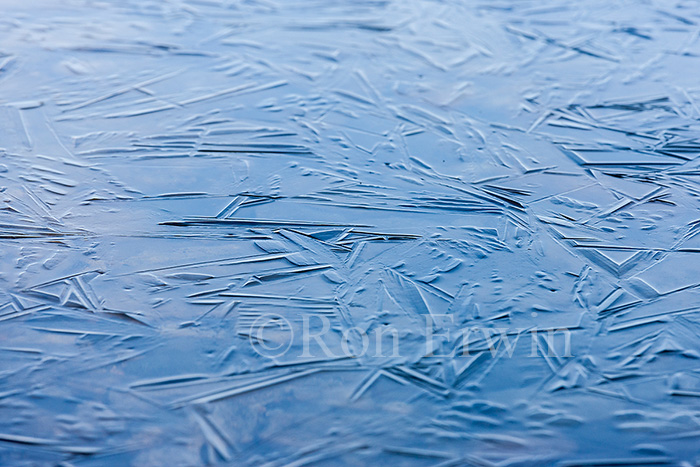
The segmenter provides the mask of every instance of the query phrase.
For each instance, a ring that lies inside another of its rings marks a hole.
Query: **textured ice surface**
[[[0,3],[0,465],[319,465],[504,466],[697,465],[700,440],[700,166],[700,1],[304,0],[12,1]],[[397,330],[400,348],[394,353],[392,334],[385,335],[385,352],[363,351],[362,333],[371,337],[383,330]],[[311,342],[306,357],[300,335],[307,331],[324,336]],[[548,353],[547,330],[553,330],[555,348]],[[290,347],[278,355],[267,351],[279,344]],[[425,344],[433,331],[433,356]],[[561,350],[570,337],[570,357]]]

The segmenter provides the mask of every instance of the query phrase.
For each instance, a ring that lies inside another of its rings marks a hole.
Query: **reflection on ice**
[[[698,295],[700,242],[697,208],[700,143],[697,26],[700,16],[698,1],[607,2],[374,0],[336,1],[4,1],[0,37],[0,465],[378,465],[695,465],[700,404]]]

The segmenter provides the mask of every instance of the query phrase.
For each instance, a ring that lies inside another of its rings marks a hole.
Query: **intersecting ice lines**
[[[581,255],[586,258],[599,269],[606,272],[616,279],[626,278],[648,266],[648,262],[659,254],[654,248],[646,248],[642,246],[622,246],[607,242],[599,235],[600,231],[596,229],[581,228],[566,218],[559,219],[542,217],[542,222],[548,225],[550,234],[569,250],[575,256]]]
[[[617,379],[631,372],[641,376],[653,376],[667,373],[668,359],[675,360],[674,367],[679,371],[687,371],[692,370],[700,357],[700,353],[698,353],[694,335],[698,328],[698,323],[681,317],[665,326],[648,326],[644,328],[645,333],[637,334],[634,340],[627,343],[618,345],[609,351],[608,358],[616,362],[609,370],[609,379]],[[613,336],[609,340],[612,344]],[[606,341],[600,339],[601,344]]]
[[[620,333],[614,328],[607,334],[600,334],[594,338],[594,345],[605,350],[605,357],[590,360],[581,376],[586,383],[576,386],[588,392],[627,401],[640,407],[646,406],[656,400],[661,400],[679,390],[678,396],[682,398],[681,384],[674,380],[684,380],[683,375],[693,373],[699,356],[695,349],[694,336],[698,326],[697,321],[680,318],[671,323],[647,326],[636,328],[620,328],[626,335],[629,342],[621,344],[616,340]],[[669,372],[668,367],[674,368],[673,373]]]
[[[61,198],[68,193],[64,191],[45,191],[46,186],[40,184],[47,180],[52,180],[58,185],[62,185],[64,189],[69,186],[74,187],[76,183],[66,180],[61,180],[62,173],[50,167],[44,166],[23,167],[24,163],[18,162],[16,167],[14,162],[23,160],[20,156],[13,155],[9,157],[11,175],[23,174],[25,183],[22,187],[12,186],[0,188],[0,195],[4,205],[0,209],[0,239],[59,239],[84,234],[88,232],[81,228],[71,228],[64,223]]]
[[[680,166],[694,159],[700,152],[700,146],[697,141],[697,121],[698,111],[693,98],[686,91],[681,97],[657,96],[637,99],[618,99],[596,104],[571,104],[566,107],[548,110],[531,126],[530,131],[536,130],[548,134],[567,156],[583,167],[612,171],[656,172],[675,166]],[[685,112],[678,107],[687,104],[691,110]]]
[[[171,265],[124,274],[133,278],[133,285],[128,292],[134,299],[143,296],[156,307],[163,310],[159,315],[162,325],[167,327],[176,326],[181,329],[205,326],[229,330],[242,338],[242,346],[248,348],[255,321],[276,312],[294,326],[294,333],[301,335],[304,318],[323,315],[336,328],[347,316],[334,298],[334,291],[343,281],[344,256],[349,252],[347,247],[340,248],[321,239],[330,239],[344,232],[321,232],[314,236],[292,229],[281,229],[271,233],[275,239],[257,240],[258,252],[253,254]],[[308,289],[327,291],[327,299],[307,293]],[[219,364],[230,365],[232,356],[225,352]],[[256,365],[265,365],[265,360],[258,357]],[[295,348],[289,355],[298,355],[302,351]],[[341,330],[352,325],[340,324]]]
[[[58,120],[70,120],[83,119],[91,117],[110,117],[110,110],[115,116],[120,115],[114,112],[122,107],[142,106],[145,102],[153,107],[153,103],[160,104],[147,111],[141,109],[141,113],[147,113],[174,108],[173,104],[164,104],[154,97],[154,93],[147,87],[169,79],[181,74],[183,70],[177,70],[155,76],[151,76],[145,79],[142,78],[128,85],[110,82],[101,85],[119,86],[104,94],[92,97],[76,98],[72,96],[59,96],[57,104],[61,106],[64,116]],[[93,112],[85,114],[85,109]],[[93,86],[87,86],[88,89],[93,89]],[[88,78],[84,81],[92,80],[94,78]],[[134,117],[140,113],[133,113]]]
[[[539,220],[555,238],[568,248],[573,254],[585,256],[603,270],[617,278],[628,277],[649,266],[652,259],[657,260],[669,253],[682,249],[685,241],[692,236],[688,227],[681,230],[668,227],[668,219],[690,226],[694,219],[691,210],[681,208],[692,206],[696,201],[685,192],[675,189],[660,179],[647,181],[639,180],[623,180],[593,170],[590,174],[596,181],[595,185],[574,189],[563,195],[554,196],[530,206]],[[638,236],[637,232],[651,231],[654,235]]]
[[[674,206],[655,203],[655,191],[638,201],[623,198],[623,202],[617,204],[617,209],[604,209],[595,222],[581,223],[580,219],[564,215],[555,218],[541,216],[540,220],[547,225],[551,234],[574,255],[580,255],[588,259],[597,270],[606,274],[620,285],[607,296],[601,298],[596,306],[601,317],[622,311],[643,301],[656,299],[677,293],[681,293],[697,287],[697,281],[693,279],[692,266],[676,269],[680,261],[687,261],[689,265],[694,263],[696,227],[693,211],[679,206],[692,206],[694,201],[681,191],[669,191],[673,194]],[[682,228],[669,228],[666,219],[673,219],[676,225],[686,225]],[[653,235],[638,237],[635,232],[653,231]]]
[[[215,216],[218,219],[225,219],[232,218],[238,209],[248,206],[252,206],[267,203],[274,202],[275,199],[279,199],[279,196],[261,195],[245,193],[242,193],[238,195]]]
[[[295,332],[303,331],[302,325],[309,327],[314,314],[324,316],[334,331],[331,335],[334,342],[340,337],[336,332],[352,328],[354,324],[348,305],[343,298],[343,291],[352,277],[351,268],[348,262],[349,248],[329,241],[346,237],[349,232],[339,231],[322,231],[315,234],[292,229],[281,229],[276,231],[275,240],[264,240],[256,242],[258,247],[269,254],[284,254],[293,267],[256,275],[242,286],[244,290],[248,285],[252,291],[241,290],[240,298],[243,299],[247,296],[260,302],[258,306],[248,311],[241,309],[241,320],[245,312],[247,323],[252,322],[273,305],[292,312],[284,316],[296,328]],[[302,296],[306,287],[312,287],[314,283],[317,290],[327,290],[328,300],[316,300]],[[291,300],[280,300],[280,291],[289,288]],[[277,299],[270,302],[270,306],[266,306],[264,300],[266,296]],[[322,279],[324,283],[319,283],[317,279]],[[234,290],[230,295],[235,296]]]
[[[226,313],[231,310],[223,305],[230,302],[230,298],[222,298],[221,293],[245,288],[246,284],[267,280],[282,279],[281,274],[274,278],[274,272],[288,269],[292,264],[287,258],[291,255],[283,253],[261,254],[259,250],[237,256],[217,257],[205,260],[172,264],[123,273],[122,275],[131,278],[127,293],[135,303],[146,299],[155,308],[165,307],[170,310],[168,314],[160,317],[168,322],[174,321],[179,324],[195,324],[216,309]],[[195,311],[204,307],[209,311],[203,313]]]
[[[1,305],[0,306],[0,321],[3,321],[17,318],[37,312],[45,310],[50,307],[42,301],[38,301],[15,294],[10,294],[9,301]]]
[[[22,294],[39,300],[50,308],[85,311],[109,318],[123,320],[141,325],[147,325],[142,312],[135,310],[125,311],[104,306],[104,300],[99,298],[93,288],[91,282],[106,273],[100,270],[92,270],[74,274],[31,286],[21,290]]]
[[[102,311],[102,303],[98,298],[90,285],[91,281],[103,273],[102,271],[96,270],[75,274],[39,284],[26,288],[23,292],[32,296],[44,299],[50,303],[56,303],[62,306],[73,307],[82,309],[92,312]]]
[[[432,392],[443,397],[451,394],[482,387],[481,381],[489,378],[493,370],[506,366],[509,359],[507,348],[516,341],[528,341],[528,330],[545,325],[549,328],[567,327],[577,332],[581,330],[579,324],[584,309],[570,306],[568,295],[559,293],[556,301],[542,295],[528,281],[528,286],[508,296],[501,296],[497,285],[494,289],[478,284],[484,282],[483,271],[492,264],[512,260],[512,252],[497,251],[474,259],[480,263],[479,268],[470,271],[462,260],[450,257],[447,252],[454,251],[449,244],[440,242],[439,248],[433,247],[430,255],[432,243],[421,242],[404,253],[405,260],[389,268],[383,265],[381,254],[371,259],[371,264],[382,265],[377,271],[372,265],[363,274],[363,282],[380,282],[381,291],[372,291],[353,285],[349,290],[350,307],[358,323],[369,332],[380,331],[382,326],[391,325],[401,330],[402,356],[406,363],[396,366],[386,366],[390,361],[384,360],[381,372],[373,372],[356,391],[354,398],[358,398],[379,380],[394,379],[416,386],[416,390]],[[440,336],[435,343],[434,354],[444,358],[435,358],[426,347],[426,320],[434,325],[438,319],[446,320],[446,324],[437,326],[434,332]],[[421,277],[411,270],[424,262],[426,256],[439,265],[431,274]],[[549,277],[541,272],[536,274],[543,289],[555,291],[560,287],[559,277]],[[537,310],[542,316],[533,324],[529,313],[523,318],[526,310]],[[542,368],[547,368],[543,358],[536,359]],[[468,338],[463,331],[470,332],[476,327],[476,331]],[[495,272],[493,282],[502,282]],[[454,283],[458,277],[467,284]],[[365,365],[376,365],[369,358]],[[525,347],[529,351],[531,346],[526,342]],[[362,271],[352,271],[355,276]],[[459,270],[455,275],[447,273]],[[466,347],[467,355],[461,355]]]
[[[575,257],[585,260],[587,269],[576,276],[580,279],[576,287],[575,299],[593,312],[596,320],[606,320],[612,316],[623,315],[629,310],[658,296],[657,292],[649,293],[646,287],[638,284],[637,276],[660,258],[661,253],[655,249],[642,246],[621,246],[601,241],[601,239],[587,235],[571,223],[569,226],[551,225],[550,234]],[[588,295],[595,290],[595,296]],[[548,219],[547,223],[556,222]]]

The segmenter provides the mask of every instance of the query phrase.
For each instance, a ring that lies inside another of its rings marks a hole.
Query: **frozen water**
[[[700,428],[700,158],[700,1],[295,0],[11,1],[0,5],[0,465],[315,465],[508,466],[699,465]]]

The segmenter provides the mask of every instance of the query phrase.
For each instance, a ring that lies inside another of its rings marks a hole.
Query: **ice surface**
[[[546,1],[444,0],[118,0],[9,1],[0,4],[0,465],[236,465],[587,466],[698,465],[700,440],[700,122],[700,2],[695,0]]]

